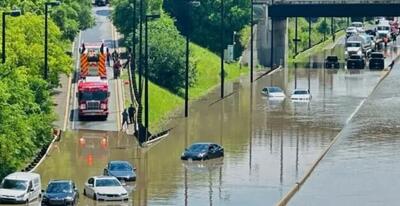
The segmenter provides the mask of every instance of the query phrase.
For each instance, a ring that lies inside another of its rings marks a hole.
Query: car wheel
[[[208,160],[210,158],[208,156],[204,156],[202,160],[205,161],[203,160]]]
[[[29,205],[29,199],[26,199],[25,202],[26,205]]]

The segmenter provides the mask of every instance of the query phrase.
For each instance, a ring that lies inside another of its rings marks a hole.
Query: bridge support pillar
[[[271,35],[272,37],[270,38],[271,52],[272,56],[270,61],[272,61],[272,65],[278,65],[287,66],[288,52],[288,19],[286,18],[274,17],[271,21],[271,30],[272,28]]]

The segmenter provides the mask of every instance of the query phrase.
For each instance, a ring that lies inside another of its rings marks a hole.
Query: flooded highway
[[[233,204],[272,205],[283,196],[338,133],[350,115],[364,98],[366,98],[380,78],[381,72],[344,70],[304,69],[284,70],[276,72],[255,82],[252,91],[246,77],[228,86],[226,92],[227,96],[223,101],[218,101],[218,90],[204,98],[191,104],[190,118],[184,119],[178,114],[169,125],[173,129],[168,137],[154,145],[143,149],[137,147],[135,138],[116,132],[101,132],[82,130],[68,132],[51,152],[49,157],[37,170],[42,176],[42,183],[44,187],[50,179],[72,178],[77,184],[82,195],[84,182],[92,175],[101,175],[108,160],[128,160],[136,166],[138,175],[136,183],[128,185],[131,192],[131,199],[128,205],[229,205]],[[184,162],[180,160],[181,152],[192,142],[212,141],[223,145],[225,149],[225,158],[208,162]],[[271,85],[280,86],[289,97],[294,87],[305,88],[309,85],[313,97],[310,102],[292,102],[288,97],[283,100],[268,99],[260,94],[261,88]],[[79,205],[94,205],[93,201],[81,195]]]
[[[400,95],[397,89],[399,85],[400,71],[399,65],[396,65],[391,73],[382,82],[372,94],[340,135],[338,140],[320,163],[304,185],[289,203],[295,205],[398,205],[400,200],[398,193],[398,189],[400,186],[399,176],[400,170],[398,162],[400,161],[399,150],[400,140],[399,136],[400,112]]]
[[[176,112],[166,127],[172,129],[168,137],[146,148],[140,148],[133,136],[129,136],[122,132],[118,132],[118,99],[115,95],[115,81],[111,80],[111,109],[113,113],[106,122],[87,121],[89,122],[72,121],[72,130],[65,133],[60,141],[55,144],[46,160],[35,171],[41,174],[43,189],[51,179],[73,179],[77,185],[80,193],[79,205],[266,205],[274,205],[293,186],[346,124],[350,116],[369,95],[382,76],[382,71],[334,69],[324,69],[317,65],[317,68],[305,69],[302,65],[291,69],[280,69],[250,84],[247,76],[226,85],[226,98],[219,100],[219,89],[213,90],[209,95],[191,103],[189,119]],[[136,167],[137,182],[127,183],[126,187],[130,193],[130,200],[124,203],[118,202],[96,202],[82,195],[84,185],[90,176],[103,175],[103,170],[109,160],[125,160],[130,162]],[[225,150],[224,158],[203,162],[186,162],[179,159],[184,149],[194,142],[214,142],[222,145]],[[105,7],[95,10],[98,25],[82,34],[84,41],[104,31],[104,35],[96,38],[108,41],[114,38],[112,32],[106,29],[111,26],[107,16],[110,11],[103,11]],[[265,86],[280,86],[286,93],[285,99],[267,98],[260,93]],[[292,101],[289,97],[295,88],[311,89],[312,101]],[[397,50],[389,48],[388,52],[398,55]],[[322,57],[312,57],[314,63]],[[335,52],[340,53],[340,48],[335,48]],[[385,61],[391,62],[390,55]]]

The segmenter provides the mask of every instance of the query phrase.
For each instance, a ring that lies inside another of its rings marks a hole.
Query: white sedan
[[[262,89],[261,93],[265,95],[265,96],[272,97],[278,97],[283,98],[285,97],[285,93],[284,92],[281,88],[277,87],[266,87]]]
[[[116,200],[128,200],[128,194],[127,190],[123,187],[121,183],[117,178],[109,176],[95,176],[95,177],[88,178],[90,179],[85,183],[84,190],[84,195],[85,195],[94,199],[95,200],[104,200],[106,201],[111,200],[109,201]]]
[[[308,101],[311,100],[312,96],[309,90],[307,89],[295,89],[293,92],[292,96],[291,94],[291,99],[295,101],[298,100],[304,100]]]

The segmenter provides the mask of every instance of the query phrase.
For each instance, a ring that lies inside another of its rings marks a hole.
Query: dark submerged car
[[[115,177],[119,180],[130,181],[135,181],[136,179],[135,167],[132,166],[129,162],[125,161],[110,161],[107,165],[107,166],[104,170],[104,175],[107,176],[113,176]]]
[[[325,68],[339,68],[339,64],[338,57],[336,56],[327,56],[325,60]]]
[[[355,69],[364,69],[365,65],[365,61],[362,55],[351,55],[349,59],[347,61],[347,68],[350,69],[354,68]]]
[[[194,144],[193,144],[188,148],[184,151],[181,157],[181,160],[205,160],[215,158],[223,157],[224,155],[224,148],[219,145],[212,143],[196,143]]]
[[[370,57],[369,64],[369,68],[372,69],[377,69],[381,70],[384,69],[384,58],[385,58],[383,53],[381,52],[373,52]]]
[[[43,191],[43,195],[41,205],[76,205],[78,204],[79,194],[78,190],[76,187],[74,182],[70,180],[54,180],[49,182],[48,186],[46,191]]]

